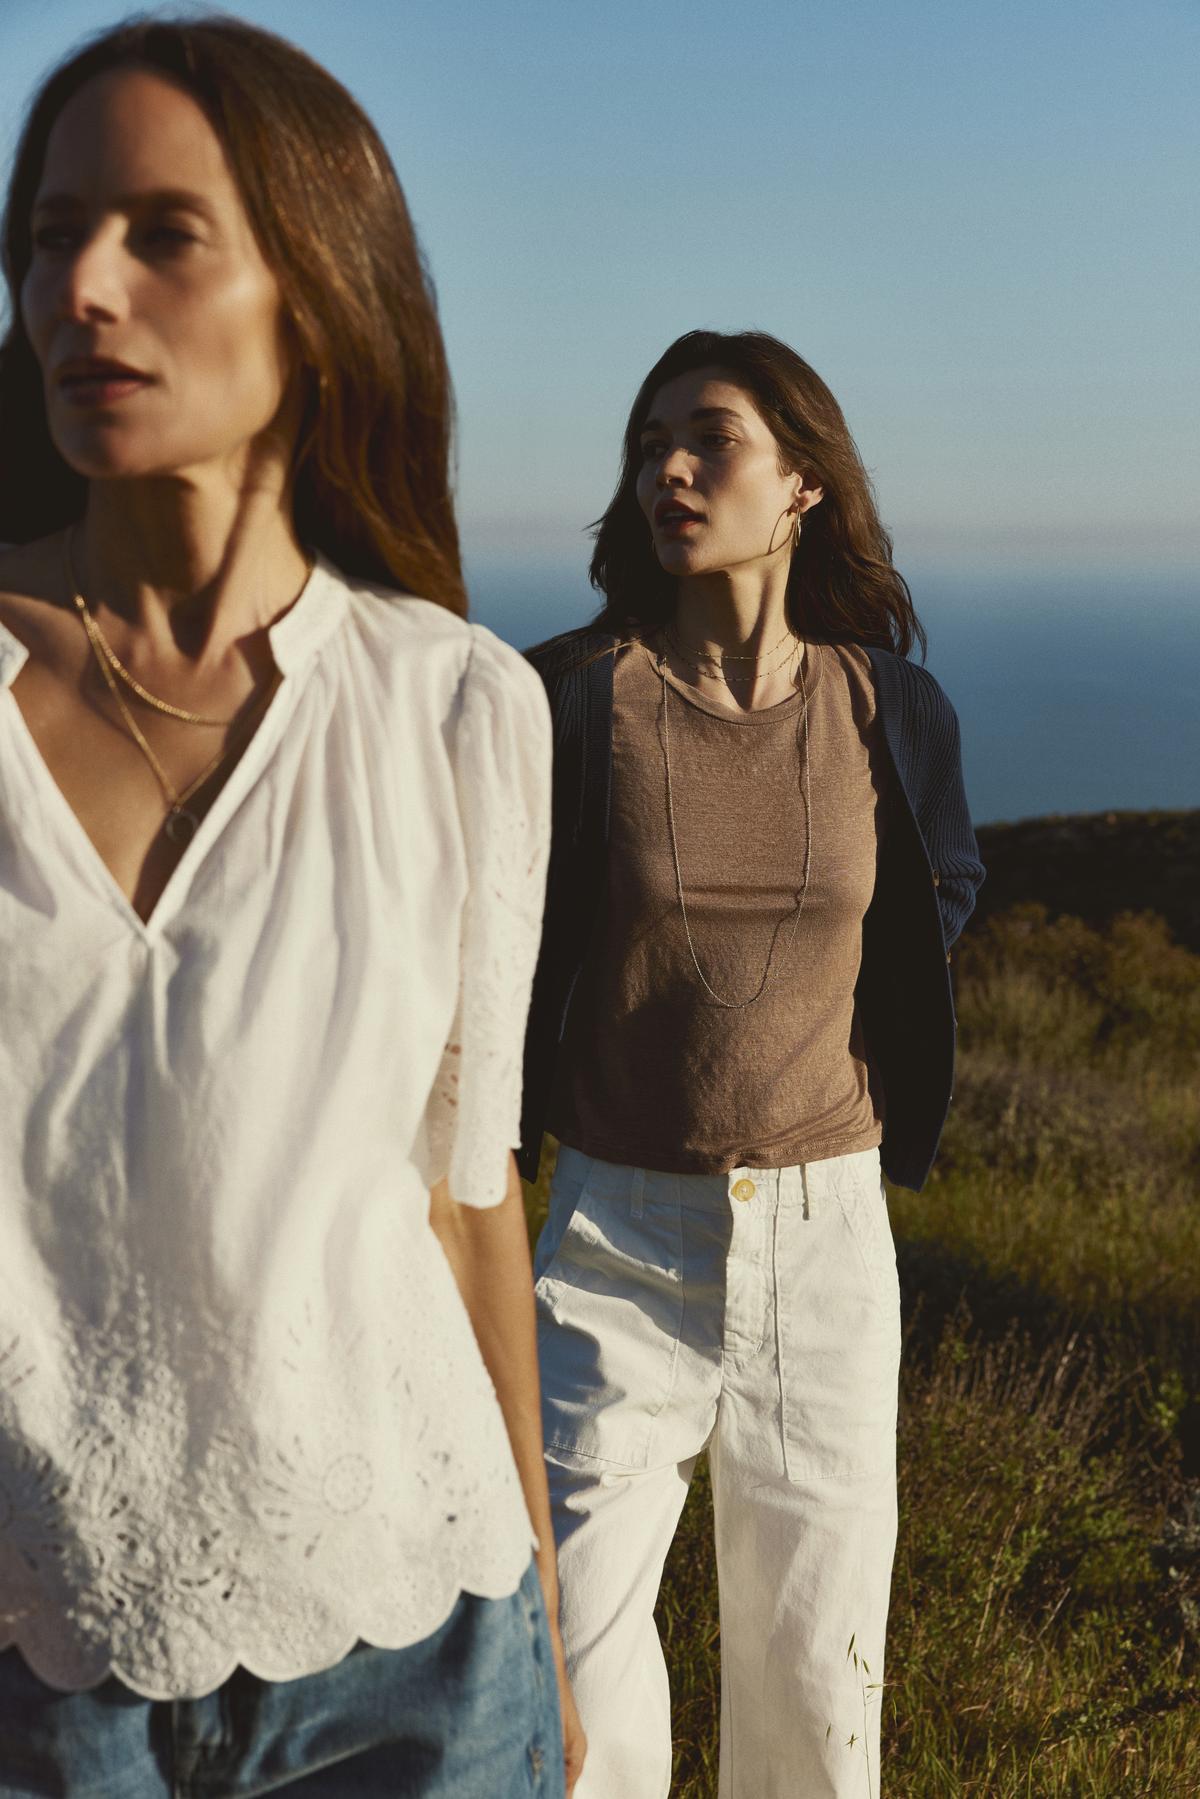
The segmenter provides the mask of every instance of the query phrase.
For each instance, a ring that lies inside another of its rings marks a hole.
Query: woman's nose
[[[691,470],[689,461],[681,447],[677,446],[665,454],[660,461],[657,472],[657,485],[664,487],[675,483],[690,482]]]
[[[99,234],[80,243],[61,269],[57,310],[62,318],[75,322],[101,320],[108,322],[119,320],[128,311],[128,294],[121,270],[122,258],[119,248]]]

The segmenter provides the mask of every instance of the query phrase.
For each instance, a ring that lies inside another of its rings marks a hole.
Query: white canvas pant
[[[896,1523],[895,1444],[900,1296],[876,1150],[780,1170],[737,1169],[724,1176],[679,1176],[608,1163],[562,1148],[535,1265],[547,1459],[562,1591],[562,1629],[571,1678],[590,1747],[575,1799],[666,1799],[671,1765],[668,1678],[652,1615],[663,1566],[697,1457],[708,1450],[713,1486],[721,1635],[720,1799],[879,1799],[879,1687]]]

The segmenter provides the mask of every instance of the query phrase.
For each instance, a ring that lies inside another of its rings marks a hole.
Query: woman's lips
[[[680,535],[701,522],[701,515],[686,503],[673,497],[665,497],[660,499],[654,509],[653,517],[655,526],[661,534],[671,536]]]
[[[129,372],[113,371],[66,376],[60,382],[60,391],[69,404],[81,407],[106,406],[114,404],[142,390],[151,384],[150,378]]]
[[[153,378],[136,367],[104,355],[84,354],[64,360],[57,373],[57,384],[60,391],[70,404],[83,407],[111,405],[133,395],[152,383]]]

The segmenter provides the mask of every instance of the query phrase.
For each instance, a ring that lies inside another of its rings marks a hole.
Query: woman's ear
[[[799,517],[820,503],[823,498],[823,488],[817,484],[809,484],[804,475],[800,474],[797,478],[798,483],[790,510]]]

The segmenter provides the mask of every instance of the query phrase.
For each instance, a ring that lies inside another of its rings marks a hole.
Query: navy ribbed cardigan
[[[869,648],[878,715],[895,779],[886,782],[887,811],[873,900],[863,923],[863,952],[856,997],[866,1043],[884,1101],[883,1169],[894,1183],[919,1190],[932,1164],[952,1093],[955,1029],[948,953],[970,914],[984,874],[963,791],[957,716],[938,683],[923,668],[885,650]],[[552,713],[554,753],[551,848],[545,918],[527,1028],[519,1167],[525,1179],[535,1179],[559,1044],[576,976],[584,959],[605,887],[610,803],[613,655],[616,638],[587,628],[560,636],[526,653],[545,683]]]

